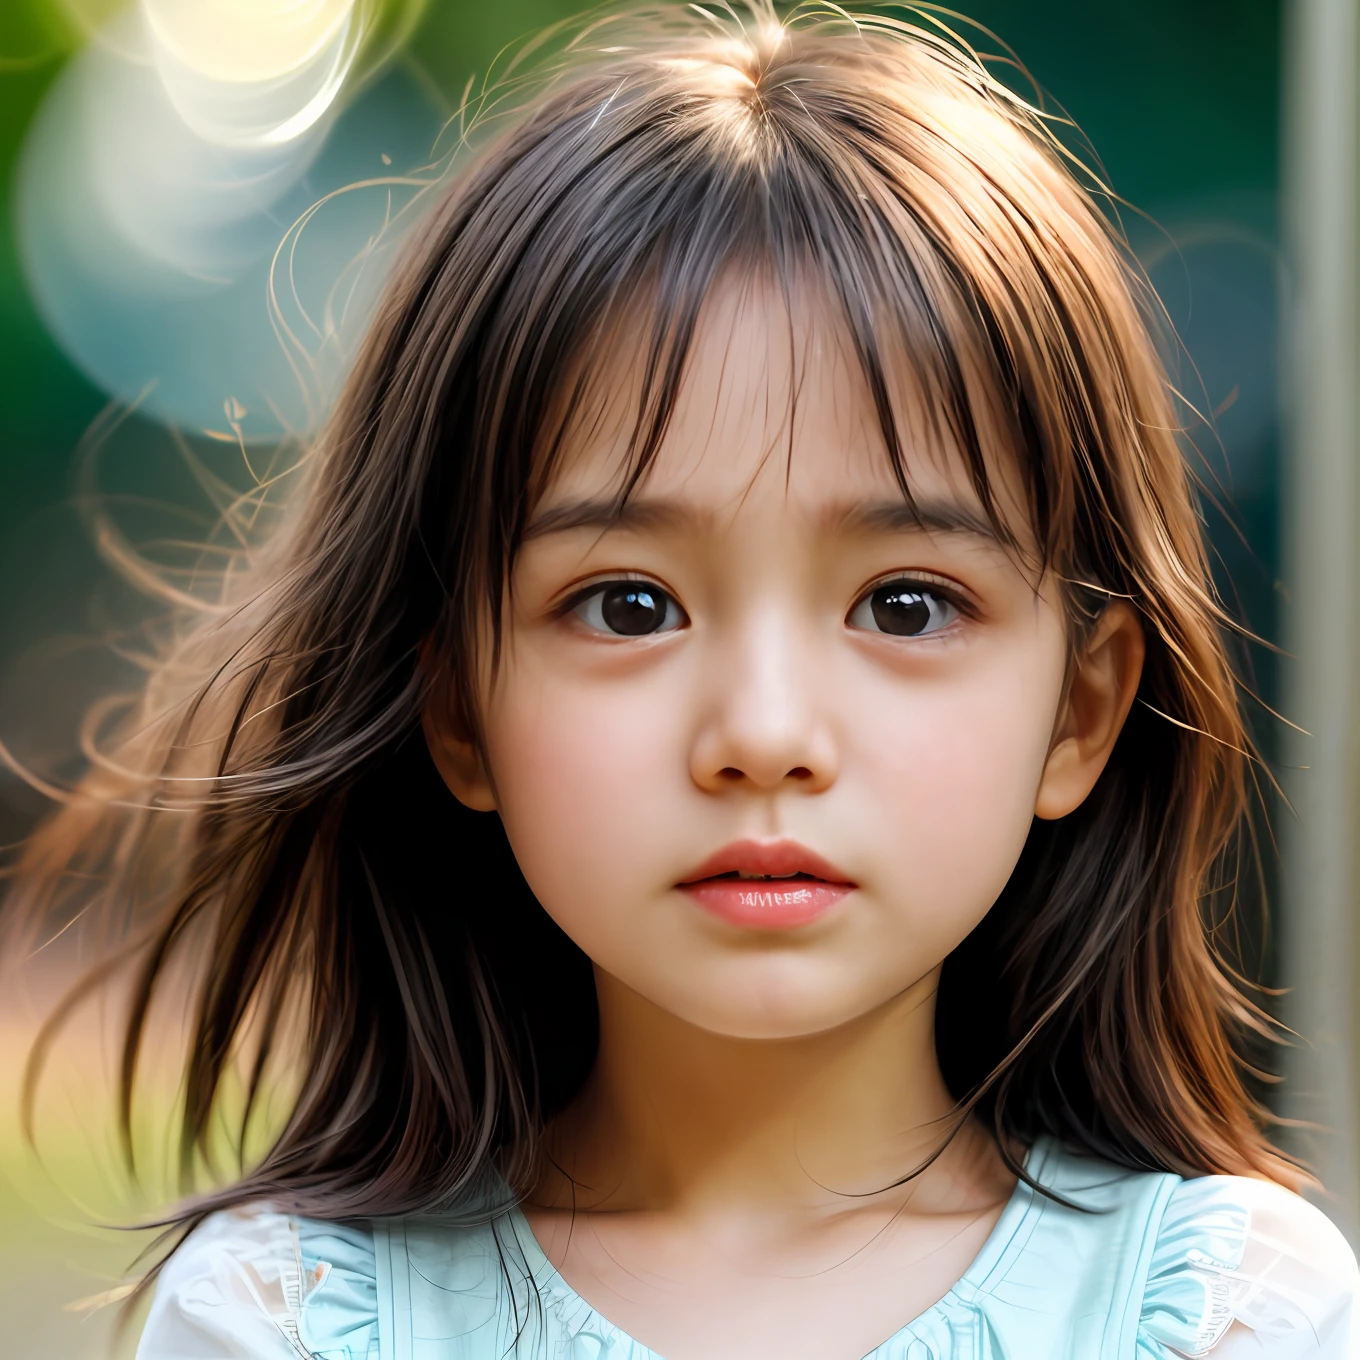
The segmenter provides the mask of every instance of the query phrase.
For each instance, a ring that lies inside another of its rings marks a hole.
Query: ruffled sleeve
[[[1181,1183],[1170,1198],[1153,1249],[1139,1324],[1139,1360],[1210,1356],[1215,1360],[1351,1360],[1360,1357],[1360,1319],[1357,1315],[1357,1264],[1341,1232],[1319,1210],[1283,1188],[1267,1182],[1235,1177],[1206,1177]]]
[[[376,1275],[371,1234],[355,1228],[296,1219],[255,1207],[212,1215],[183,1243],[161,1274],[136,1356],[140,1360],[371,1360],[378,1356]]]

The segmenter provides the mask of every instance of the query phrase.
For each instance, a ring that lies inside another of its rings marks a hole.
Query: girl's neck
[[[548,1128],[546,1170],[529,1198],[540,1206],[688,1216],[756,1209],[804,1214],[891,1186],[929,1157],[951,1131],[953,1102],[942,1078],[933,1046],[937,970],[868,1015],[826,1033],[779,1041],[733,1039],[697,1028],[669,1014],[606,974],[597,972],[601,1041],[597,1064],[582,1093]],[[959,1179],[990,1181],[1003,1171],[988,1139],[966,1127],[935,1170],[914,1184],[913,1199],[933,1198],[932,1186],[956,1195]]]

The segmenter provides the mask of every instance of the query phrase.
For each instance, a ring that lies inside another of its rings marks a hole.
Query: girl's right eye
[[[674,631],[686,622],[685,615],[676,601],[664,590],[650,582],[624,580],[599,583],[576,597],[569,611],[592,630],[611,636],[639,637]]]

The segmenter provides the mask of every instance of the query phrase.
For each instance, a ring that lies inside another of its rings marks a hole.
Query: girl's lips
[[[854,886],[848,875],[813,851],[792,840],[763,841],[745,840],[729,844],[712,855],[680,881],[682,886],[726,874],[735,874],[783,876],[802,874],[831,883]]]
[[[677,885],[698,905],[732,924],[747,928],[782,930],[797,928],[818,919],[856,888],[839,868],[794,841],[762,842],[751,840],[731,844],[713,855]]]
[[[797,879],[786,882],[729,878],[710,878],[679,885],[681,890],[701,907],[734,925],[749,928],[772,930],[789,930],[808,924],[824,915],[838,902],[854,890],[854,885],[811,879]]]

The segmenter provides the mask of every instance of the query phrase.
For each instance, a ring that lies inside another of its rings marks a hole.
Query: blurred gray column
[[[1285,0],[1283,178],[1287,252],[1283,405],[1286,415],[1284,518],[1284,713],[1311,735],[1292,734],[1286,745],[1286,790],[1298,814],[1282,819],[1285,883],[1280,923],[1286,1020],[1301,1036],[1290,1058],[1283,1113],[1321,1126],[1318,1130],[1286,1135],[1286,1141],[1312,1163],[1327,1189],[1320,1201],[1354,1243],[1360,1243],[1360,1113],[1357,1101],[1360,1015],[1355,991],[1360,980],[1360,854],[1360,616],[1360,299],[1357,295],[1357,208],[1360,36],[1360,0]]]

